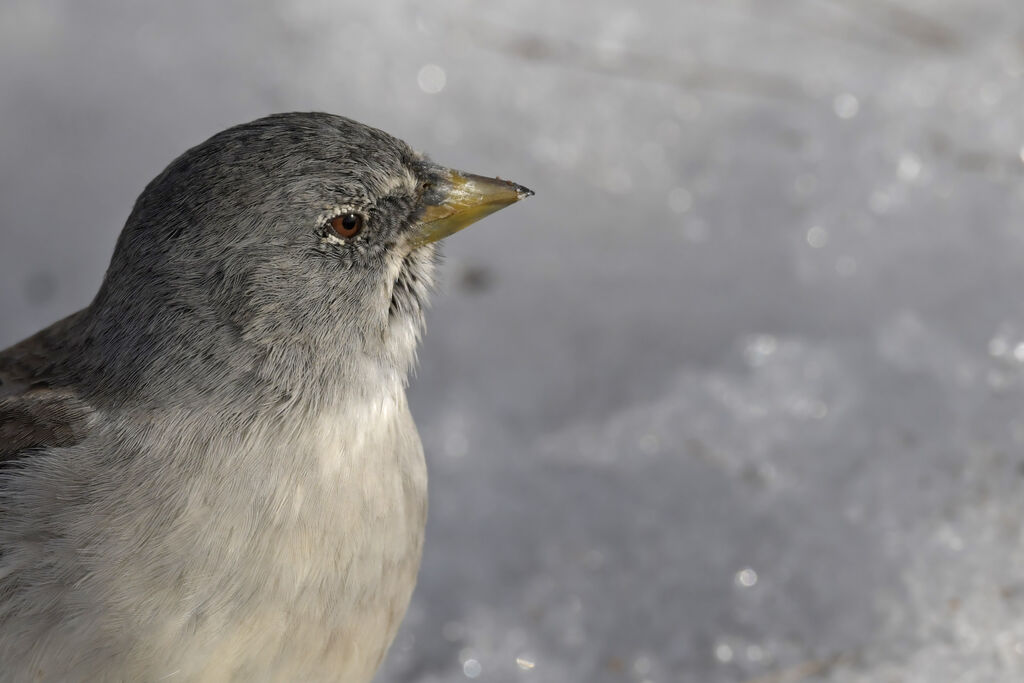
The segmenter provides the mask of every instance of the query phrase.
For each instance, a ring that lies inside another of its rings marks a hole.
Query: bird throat
[[[428,302],[428,297],[433,285],[433,276],[436,254],[434,247],[421,247],[410,252],[402,260],[392,287],[389,309],[389,321],[394,322],[403,317],[421,318]]]

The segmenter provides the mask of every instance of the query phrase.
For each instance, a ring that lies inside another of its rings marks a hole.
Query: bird
[[[534,193],[514,182],[447,169],[383,131],[341,116],[314,112],[273,114],[223,131],[183,153],[145,187],[125,221],[100,289],[90,305],[0,353],[0,681],[369,681],[379,667],[409,604],[420,564],[427,510],[426,460],[405,394],[440,260],[439,240]]]

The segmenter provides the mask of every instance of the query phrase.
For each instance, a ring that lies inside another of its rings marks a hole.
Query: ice
[[[1024,677],[1024,125],[1024,5],[1008,0],[755,1],[399,2],[345,6],[319,1],[198,3],[128,10],[109,0],[84,5],[46,0],[0,7],[0,232],[0,343],[7,344],[87,302],[100,280],[118,230],[141,186],[176,154],[222,127],[272,111],[317,108],[343,113],[393,131],[445,164],[522,181],[538,195],[453,238],[411,396],[431,468],[431,513],[423,569],[411,611],[379,680],[392,682],[519,681],[564,682],[1018,681]]]

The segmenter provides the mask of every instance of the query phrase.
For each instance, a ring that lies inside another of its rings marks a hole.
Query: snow
[[[110,0],[84,4],[48,1],[6,3],[0,10],[0,235],[0,344],[8,344],[88,302],[100,280],[118,230],[141,186],[181,150],[225,126],[277,110],[325,109],[378,125],[453,167],[515,179],[538,194],[449,241],[445,291],[436,300],[411,397],[431,470],[431,514],[423,569],[412,609],[379,681],[693,681],[1016,681],[1024,676],[1024,227],[1024,5],[1008,0],[882,0],[848,3],[813,0],[542,3],[398,2],[346,7],[313,0],[122,7]]]

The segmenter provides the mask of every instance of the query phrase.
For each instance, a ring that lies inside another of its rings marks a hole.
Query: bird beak
[[[418,221],[418,225],[411,236],[411,244],[413,248],[434,242],[450,235],[487,216],[509,205],[534,194],[531,190],[515,183],[497,178],[488,178],[443,168],[441,183],[434,188]]]

